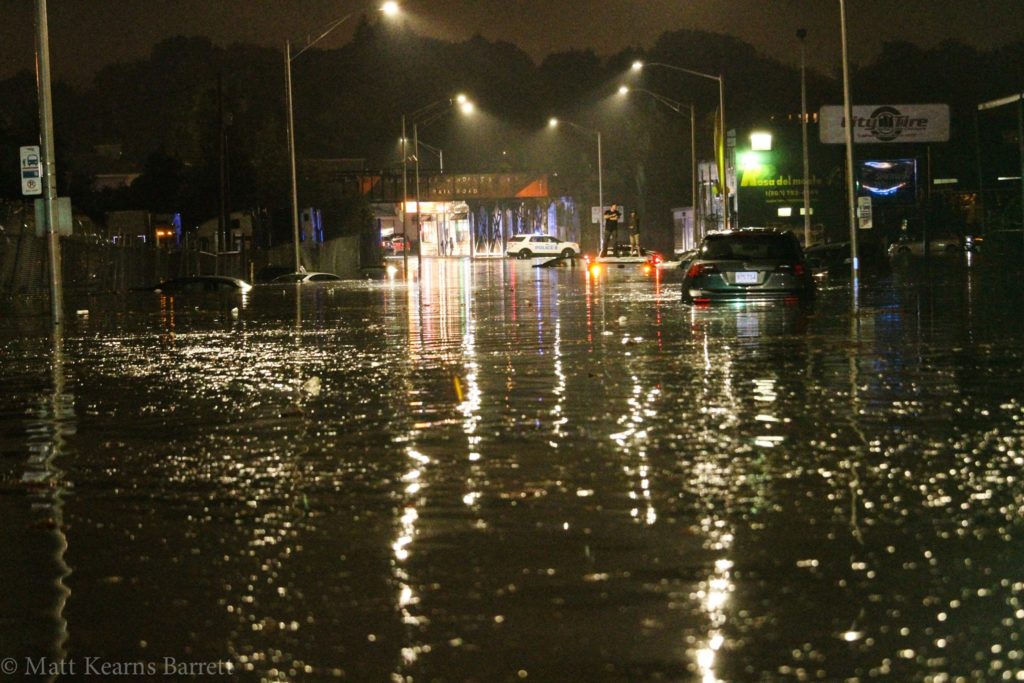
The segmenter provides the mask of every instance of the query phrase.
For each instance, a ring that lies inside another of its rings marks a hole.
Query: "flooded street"
[[[864,283],[854,310],[847,282],[824,283],[813,307],[683,307],[675,275],[616,270],[590,277],[582,267],[538,269],[519,261],[425,260],[420,278],[303,286],[258,286],[246,295],[223,298],[162,297],[151,292],[83,299],[68,294],[69,318],[61,337],[53,339],[43,307],[4,301],[0,346],[0,543],[0,656],[16,664],[2,673],[41,679],[86,675],[87,657],[140,681],[164,674],[264,680],[440,681],[829,680],[1024,680],[1024,481],[1024,341],[1020,289],[993,270],[937,262],[928,276],[913,264]]]

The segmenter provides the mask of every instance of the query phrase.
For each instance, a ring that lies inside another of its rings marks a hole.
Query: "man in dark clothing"
[[[611,245],[613,257],[616,251],[618,223],[621,217],[617,204],[613,203],[604,213],[605,228],[604,243],[601,254],[603,256],[607,255],[609,245]]]

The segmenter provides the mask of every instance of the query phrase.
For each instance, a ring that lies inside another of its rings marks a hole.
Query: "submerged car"
[[[515,235],[509,239],[506,252],[507,256],[515,258],[528,259],[537,256],[559,256],[563,258],[577,258],[580,253],[579,245],[574,242],[562,241],[550,235],[531,234]]]
[[[929,254],[956,254],[966,249],[958,236],[947,234],[933,236],[929,240]],[[924,238],[912,238],[904,236],[889,246],[888,251],[889,255],[913,255],[920,256],[925,254]]]
[[[271,280],[271,284],[302,284],[322,282],[331,282],[343,280],[340,276],[331,273],[321,272],[300,272],[281,275]]]
[[[220,293],[231,292],[246,292],[251,289],[251,285],[243,280],[232,277],[207,275],[176,278],[162,282],[154,287],[152,291],[165,294]]]
[[[815,285],[798,240],[791,232],[771,229],[741,229],[714,233],[706,236],[687,267],[682,286],[682,301],[689,303],[703,304],[720,301],[749,301],[779,299],[783,300],[806,301],[814,296]]]

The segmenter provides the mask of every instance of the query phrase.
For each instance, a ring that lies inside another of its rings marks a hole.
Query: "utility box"
[[[60,236],[71,236],[73,231],[72,206],[70,197],[57,197],[54,203],[55,211],[54,216],[56,231]],[[45,200],[37,197],[34,201],[35,227],[35,236],[44,237],[47,231],[45,211]]]

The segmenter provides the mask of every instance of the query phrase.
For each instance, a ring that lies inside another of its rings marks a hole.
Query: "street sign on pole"
[[[867,196],[861,196],[857,198],[857,212],[859,229],[873,229],[873,223],[872,198]]]
[[[23,195],[42,195],[42,190],[41,173],[40,146],[22,146],[20,149],[20,171],[22,186],[22,191]]]

